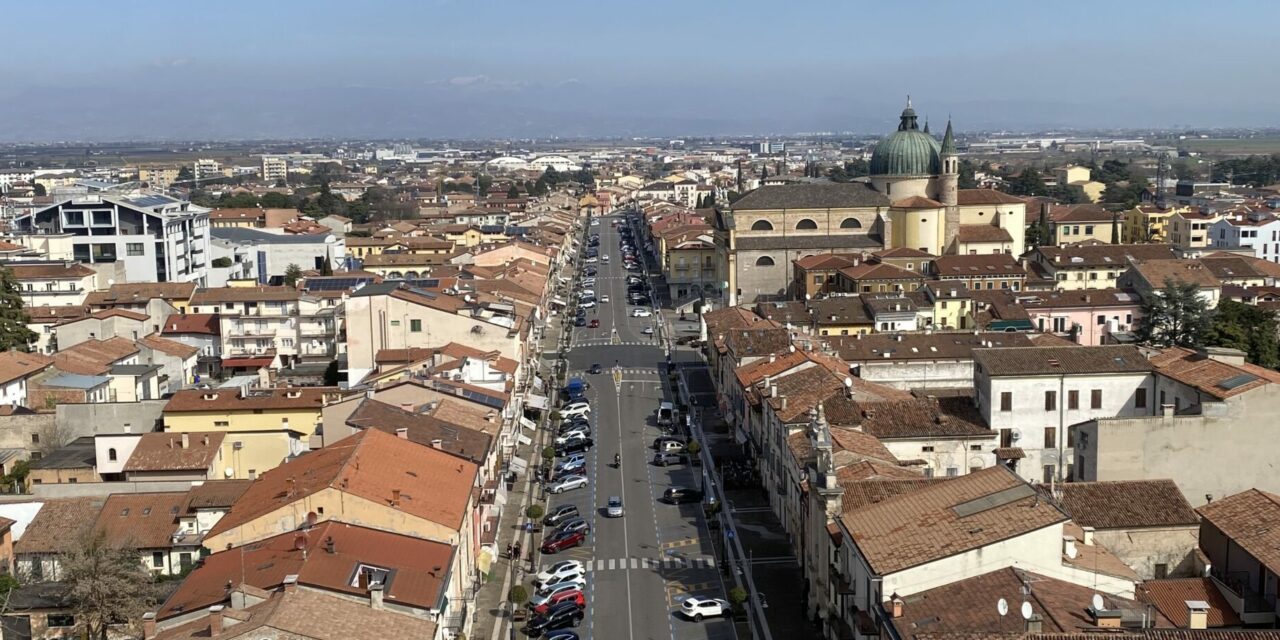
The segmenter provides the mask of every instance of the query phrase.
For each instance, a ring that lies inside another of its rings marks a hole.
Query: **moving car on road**
[[[606,516],[611,518],[622,517],[624,516],[624,510],[622,500],[619,496],[609,496],[606,507]]]
[[[600,325],[599,319],[591,319],[588,325],[589,328],[598,328]],[[605,296],[605,300],[607,303],[607,296]]]
[[[602,295],[599,299],[599,303],[602,304],[606,304],[610,303],[610,297],[607,295]]]
[[[730,609],[729,603],[723,599],[689,596],[681,603],[681,614],[695,621],[700,621],[705,618],[722,616],[728,613]]]
[[[588,486],[589,482],[585,476],[579,475],[570,475],[555,481],[546,488],[548,492],[554,494],[559,494],[568,491]]]
[[[647,309],[642,308],[638,308],[633,310],[631,315],[636,318],[645,317],[652,317],[652,312]]]
[[[603,370],[601,365],[598,363],[593,363],[587,373],[595,375],[601,374]]]

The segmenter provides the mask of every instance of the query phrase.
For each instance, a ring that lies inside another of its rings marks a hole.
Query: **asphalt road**
[[[689,594],[725,598],[725,588],[716,569],[710,538],[700,504],[672,506],[656,500],[670,485],[697,486],[701,469],[685,463],[666,467],[652,466],[652,440],[661,434],[655,422],[659,401],[672,399],[665,373],[667,355],[658,340],[660,316],[634,318],[626,301],[626,279],[617,232],[610,223],[620,217],[605,217],[591,231],[600,235],[599,255],[610,255],[610,263],[597,262],[595,297],[607,296],[611,299],[586,315],[599,320],[599,328],[575,327],[568,357],[570,374],[588,379],[595,447],[588,456],[589,487],[549,497],[548,507],[573,502],[593,527],[587,545],[540,559],[543,565],[568,557],[588,563],[587,620],[577,629],[581,637],[608,640],[734,640],[732,624],[719,618],[696,623],[677,614],[681,601]],[[626,515],[619,519],[606,518],[602,510],[609,496],[622,496]],[[600,364],[605,372],[593,376],[585,372],[592,364]],[[619,469],[611,465],[615,452],[622,456]],[[644,328],[654,328],[654,336],[644,334]]]

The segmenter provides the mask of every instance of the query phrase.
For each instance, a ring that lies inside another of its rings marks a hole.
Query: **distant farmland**
[[[1211,155],[1255,155],[1280,153],[1280,137],[1270,137],[1266,138],[1214,139],[1197,139],[1174,140],[1169,142],[1179,148]]]

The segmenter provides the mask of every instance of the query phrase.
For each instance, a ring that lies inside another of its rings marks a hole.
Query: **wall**
[[[216,431],[221,432],[239,432],[291,430],[299,432],[309,437],[314,433],[316,426],[320,423],[321,411],[319,407],[292,409],[265,409],[258,413],[252,410],[167,412],[163,415],[164,431],[189,432]]]
[[[1172,478],[1189,501],[1196,506],[1205,504],[1207,495],[1217,499],[1252,488],[1273,492],[1280,491],[1280,475],[1275,474],[1275,417],[1280,414],[1280,385],[1270,384],[1237,396],[1229,402],[1205,404],[1205,411],[1214,414],[1100,420],[1080,425],[1077,437],[1077,469],[1076,479],[1101,481]]]
[[[42,499],[95,496],[104,496],[121,493],[137,493],[187,491],[196,483],[186,481],[127,482],[102,482],[67,484],[52,484],[34,485],[30,487],[31,495],[14,495],[16,499],[29,500],[33,497]],[[4,501],[8,496],[0,497],[0,502]]]
[[[95,438],[96,463],[98,472],[104,476],[123,473],[125,465],[133,453],[141,437],[141,434],[105,434]],[[114,462],[109,454],[112,449],[116,454]]]
[[[924,460],[934,477],[946,477],[949,469],[956,469],[956,475],[966,475],[973,469],[987,468],[995,464],[994,450],[999,444],[998,438],[994,433],[987,437],[957,438],[882,438],[881,441],[898,460]],[[932,451],[925,451],[924,447],[930,447]]]
[[[252,479],[282,464],[289,456],[298,454],[308,449],[305,438],[299,438],[288,432],[277,430],[273,431],[227,432],[222,443],[220,460],[213,469],[212,479]],[[236,443],[241,443],[237,450]]]
[[[27,481],[30,487],[52,484],[76,484],[97,483],[102,481],[94,468],[63,468],[31,469]]]
[[[32,442],[32,434],[38,435],[42,441],[53,440],[47,444],[63,444],[75,438],[73,434],[61,434],[54,415],[49,413],[0,416],[0,448],[9,449],[41,450],[41,443]],[[70,425],[66,430],[71,430]]]
[[[1164,564],[1167,568],[1166,577],[1193,577],[1195,568],[1194,554],[1199,545],[1197,524],[1180,527],[1155,527],[1124,530],[1103,530],[1094,532],[1095,540],[1131,567],[1144,579],[1155,579],[1155,564]]]
[[[131,403],[59,404],[56,409],[57,423],[60,429],[66,431],[73,437],[103,433],[142,433],[159,430],[161,413],[168,400],[149,400]]]

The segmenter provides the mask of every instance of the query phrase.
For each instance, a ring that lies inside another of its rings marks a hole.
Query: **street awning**
[[[522,433],[518,433],[517,438],[518,442],[523,445],[528,445],[532,443],[532,439]]]
[[[518,474],[522,474],[526,472],[528,468],[528,462],[518,456],[513,456],[510,461],[510,471],[514,472]]]
[[[270,367],[274,361],[274,357],[270,356],[264,357],[236,358],[225,358],[222,362],[223,367],[230,368],[257,368]]]
[[[547,397],[535,394],[529,394],[526,398],[526,405],[533,408],[541,410],[547,410],[550,406],[550,401]]]
[[[523,416],[520,416],[519,420],[522,427],[532,430],[536,430],[537,426],[533,421]]]
[[[563,306],[567,306],[567,302],[561,298],[557,297],[553,297],[550,302],[555,305]]]

